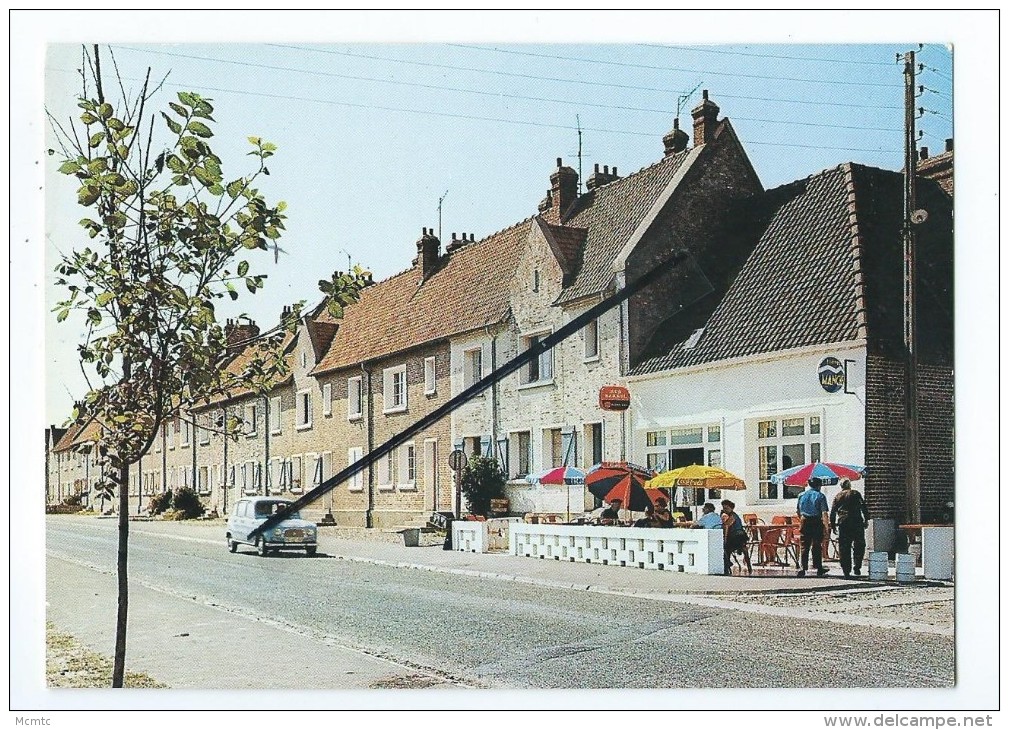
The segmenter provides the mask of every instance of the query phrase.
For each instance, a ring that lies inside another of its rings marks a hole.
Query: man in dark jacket
[[[861,575],[861,568],[865,551],[865,531],[869,516],[864,498],[858,491],[852,489],[849,481],[845,480],[841,482],[841,489],[834,499],[830,512],[830,527],[832,532],[837,531],[839,557],[844,576],[848,577],[852,572],[857,576]]]

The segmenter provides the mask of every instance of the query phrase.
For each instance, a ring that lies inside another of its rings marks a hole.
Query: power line
[[[198,88],[209,91],[290,101],[298,101],[325,105],[413,114],[460,119],[470,121],[480,121],[557,129],[577,132],[576,126],[510,119],[458,114],[454,113],[330,100],[250,91],[196,84],[166,83],[166,86],[187,89]],[[776,143],[743,139],[744,144],[766,145],[790,148],[876,153],[881,152],[895,152],[890,150]],[[652,138],[656,137],[655,132],[644,132],[628,130],[582,127],[582,131],[586,131]],[[66,69],[50,69],[71,73],[77,72]],[[124,80],[138,81],[136,77],[124,77]]]
[[[641,46],[657,48],[671,49],[724,55],[729,55],[769,59],[792,60],[816,62],[881,66],[892,66],[887,62],[864,61],[851,59],[835,59],[767,54],[763,54],[698,47],[657,44],[636,44]]]
[[[748,78],[773,81],[786,81],[835,85],[854,86],[864,86],[884,88],[895,88],[894,84],[879,83],[873,82],[843,81],[777,76],[768,76],[730,72],[719,72],[706,69],[704,70],[664,66],[656,66],[613,61],[546,54],[491,47],[456,44],[445,44],[454,47],[513,55],[607,65],[662,71],[672,71],[688,73],[702,73],[706,75],[725,76],[736,78]]]
[[[248,67],[353,80],[463,93],[500,98],[507,98],[570,105],[575,106],[671,115],[670,110],[628,106],[612,105],[589,102],[573,101],[551,97],[539,97],[483,91],[463,88],[351,75],[316,70],[302,69],[243,61],[124,46],[114,46],[118,49],[137,52],[146,52],[173,57]],[[804,126],[837,129],[895,132],[900,129],[884,127],[851,126],[798,121],[793,119],[781,120],[732,116],[735,120],[777,124],[790,124]],[[796,100],[767,100],[774,101],[819,105],[821,102],[804,102]],[[749,98],[727,95],[722,95],[726,98]],[[847,106],[842,104],[833,104],[837,106]]]

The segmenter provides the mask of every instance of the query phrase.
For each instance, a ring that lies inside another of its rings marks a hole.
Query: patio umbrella
[[[554,467],[538,474],[529,475],[526,479],[531,483],[552,484],[579,484],[583,483],[587,472],[570,466]]]
[[[864,466],[827,462],[812,462],[785,470],[772,475],[769,479],[776,484],[783,484],[791,486],[805,486],[810,478],[817,477],[821,479],[824,484],[837,484],[841,479],[860,480],[867,470]]]
[[[604,462],[591,468],[587,473],[585,479],[586,486],[593,495],[607,502],[617,499],[622,500],[623,508],[632,511],[641,511],[653,503],[645,489],[645,482],[654,475],[649,469],[626,462]]]
[[[648,481],[646,486],[650,488],[661,487],[670,487],[741,490],[746,488],[742,479],[727,471],[717,467],[697,465],[690,465],[663,472]]]

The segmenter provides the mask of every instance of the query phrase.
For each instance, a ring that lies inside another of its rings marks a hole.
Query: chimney
[[[457,238],[457,234],[453,232],[452,237],[452,241],[446,249],[446,253],[450,254],[458,250],[467,244],[472,243],[475,239],[472,233],[468,234],[466,233],[458,234],[462,237]]]
[[[546,200],[539,205],[546,221],[557,224],[561,223],[562,215],[568,211],[578,196],[578,174],[573,168],[563,166],[561,158],[557,158],[557,169],[550,177],[551,188]],[[544,204],[549,200],[549,206],[544,210]]]
[[[689,140],[688,135],[679,128],[679,119],[675,118],[673,129],[662,138],[665,150],[666,157],[685,151]]]
[[[920,150],[919,152],[920,158],[920,160],[927,160],[928,158],[928,148],[923,146]]]
[[[260,334],[260,329],[253,320],[246,323],[240,323],[239,321],[230,319],[226,321],[225,330],[228,355],[234,355],[241,351],[249,341],[256,337]]]
[[[601,172],[598,164],[594,164],[594,171],[586,181],[586,189],[592,190],[615,180],[619,179],[616,166],[613,167],[612,174],[608,166],[603,166],[603,171]]]
[[[953,139],[948,137],[945,141],[945,152],[953,152]]]
[[[416,244],[418,253],[418,259],[420,270],[420,282],[427,280],[435,271],[437,267],[440,254],[440,240],[433,234],[433,229],[423,228],[422,236],[418,239]]]
[[[719,111],[719,107],[708,99],[708,90],[703,90],[702,94],[703,98],[701,104],[692,110],[693,124],[694,146],[700,146],[710,141],[713,137]]]

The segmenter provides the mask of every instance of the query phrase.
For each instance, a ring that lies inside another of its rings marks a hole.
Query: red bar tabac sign
[[[599,394],[599,404],[601,409],[611,411],[623,411],[630,407],[630,395],[629,391],[626,387],[609,385],[601,387]]]

